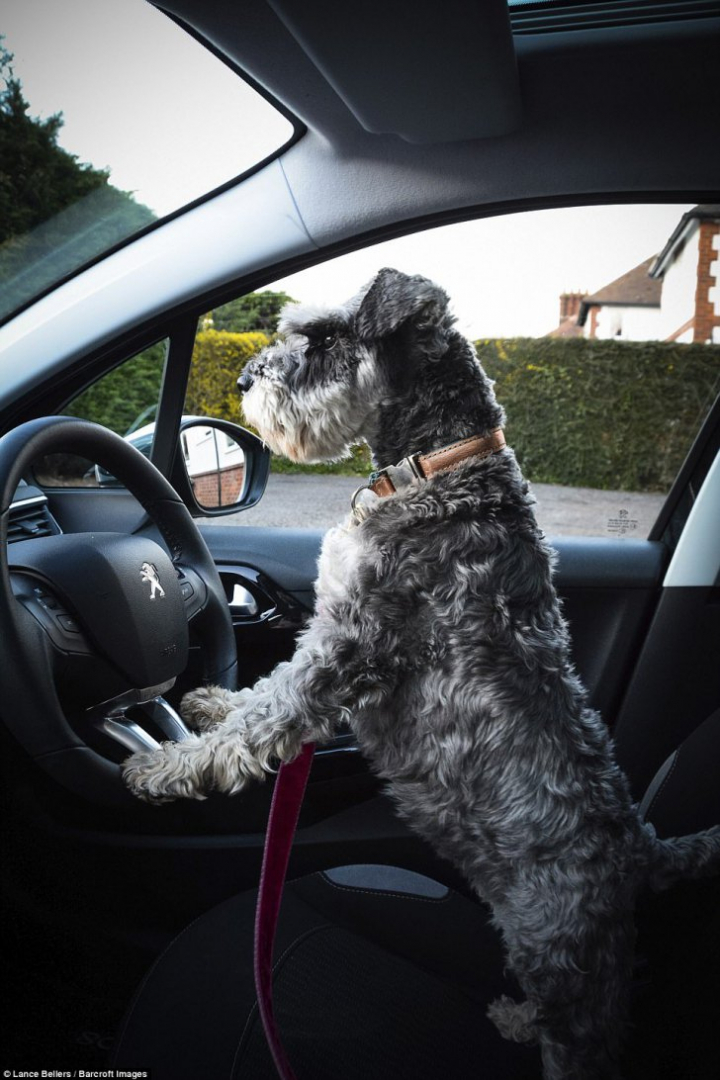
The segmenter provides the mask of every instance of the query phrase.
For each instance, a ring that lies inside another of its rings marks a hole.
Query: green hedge
[[[195,341],[184,410],[186,414],[209,416],[245,425],[241,404],[241,396],[237,387],[237,380],[246,362],[270,342],[269,336],[261,332],[238,333],[208,329],[197,332]]]
[[[532,481],[615,490],[667,492],[720,388],[720,346],[667,344],[655,342],[592,341],[581,339],[516,339],[476,341],[478,356],[489,376],[496,381],[495,391],[508,416],[506,434],[527,477]]]
[[[496,393],[508,416],[507,435],[529,480],[538,482],[628,491],[667,491],[720,387],[720,346],[543,338],[533,339],[516,338],[476,341],[478,355],[489,376],[496,381]],[[197,337],[185,411],[244,423],[236,381],[246,361],[270,341],[265,334],[204,330]],[[272,470],[282,472],[327,472],[365,475],[371,467],[366,446],[355,450],[350,461],[318,466],[301,466],[275,456]]]

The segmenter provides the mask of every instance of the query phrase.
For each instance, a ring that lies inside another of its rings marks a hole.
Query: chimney
[[[589,293],[583,292],[573,291],[575,292],[564,292],[560,297],[560,320],[561,324],[568,320],[576,321],[580,310],[580,305],[582,301]]]

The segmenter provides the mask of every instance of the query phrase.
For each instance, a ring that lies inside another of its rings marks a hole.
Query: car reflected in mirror
[[[220,419],[189,415],[181,419],[178,442],[179,449],[171,475],[171,482],[194,516],[217,516],[234,513],[256,505],[264,492],[270,469],[270,452],[257,436],[239,425]],[[71,453],[56,453],[40,457],[33,463],[33,480],[42,489],[79,487],[122,488],[122,484],[107,468]],[[155,420],[127,433],[123,439],[151,461],[155,434]]]

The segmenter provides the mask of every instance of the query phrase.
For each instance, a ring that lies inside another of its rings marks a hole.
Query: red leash
[[[269,815],[256,911],[254,949],[254,963],[255,983],[260,1016],[271,1053],[281,1080],[297,1080],[282,1044],[274,1017],[272,999],[272,966],[274,941],[289,857],[314,753],[314,744],[305,744],[295,761],[279,766]]]

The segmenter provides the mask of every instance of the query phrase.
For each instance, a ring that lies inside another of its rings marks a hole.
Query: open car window
[[[720,388],[720,296],[717,285],[720,254],[720,206],[656,205],[574,207],[503,216],[434,229],[343,256],[274,283],[268,289],[210,311],[199,323],[186,410],[244,422],[236,381],[246,361],[273,337],[279,308],[289,299],[312,304],[334,304],[346,301],[384,265],[429,277],[443,286],[451,298],[459,329],[472,341],[508,415],[506,436],[535,492],[539,522],[548,534],[645,539]],[[238,524],[326,527],[346,516],[352,493],[373,468],[367,447],[358,447],[343,461],[307,467],[275,457],[268,490],[258,507],[236,516]]]

